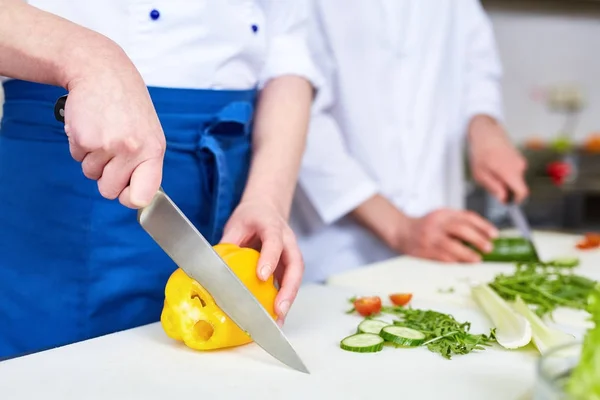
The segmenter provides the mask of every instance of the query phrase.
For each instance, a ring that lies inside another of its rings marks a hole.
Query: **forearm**
[[[305,145],[313,93],[312,86],[305,79],[293,76],[282,76],[272,80],[265,86],[260,95],[255,121],[253,139],[253,156],[247,185],[242,200],[260,199],[259,201],[270,201],[286,218],[289,214],[292,200],[296,185],[298,173]]]
[[[70,83],[86,76],[91,76],[105,66],[121,63],[126,64],[128,60],[123,51],[113,42],[104,36],[59,17],[31,6],[21,0],[0,0],[0,74],[13,78],[60,86],[68,88]]]
[[[391,248],[397,248],[400,244],[405,242],[410,229],[410,218],[397,208],[387,199],[377,193],[352,211],[350,215],[358,222],[378,237]]]

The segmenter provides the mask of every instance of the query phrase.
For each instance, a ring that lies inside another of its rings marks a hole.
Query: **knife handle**
[[[54,110],[54,115],[56,120],[63,123],[65,122],[64,118],[66,102],[68,95],[64,95],[57,99],[55,103]]]
[[[516,205],[515,199],[515,195],[513,191],[509,188],[507,186],[507,194],[506,203],[507,205],[514,204]]]

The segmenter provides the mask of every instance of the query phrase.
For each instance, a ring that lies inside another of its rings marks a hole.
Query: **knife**
[[[188,219],[164,191],[161,187],[150,204],[144,208],[138,210],[137,219],[141,226],[153,239],[186,274],[206,288],[222,311],[226,314],[262,348],[275,358],[292,368],[305,373],[310,373],[278,325],[264,308],[215,251],[210,244]],[[56,101],[54,112],[56,120],[64,123],[64,110],[67,94]]]
[[[510,217],[513,224],[524,238],[528,240],[533,251],[537,261],[541,261],[538,254],[537,250],[533,241],[533,237],[531,231],[530,226],[519,205],[515,202],[514,197],[514,193],[509,190],[508,192],[507,207],[508,213]]]

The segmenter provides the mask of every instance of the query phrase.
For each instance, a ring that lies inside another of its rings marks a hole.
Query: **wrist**
[[[372,232],[389,247],[396,250],[400,249],[408,236],[410,222],[410,218],[395,207],[391,202],[381,195],[375,195],[363,203],[351,212],[352,217]]]
[[[291,199],[289,200],[281,193],[268,191],[266,188],[264,190],[256,186],[252,187],[247,187],[240,201],[240,204],[258,204],[267,205],[272,208],[287,221],[289,217],[291,206]]]
[[[58,65],[55,66],[60,85],[70,91],[75,84],[80,81],[84,81],[97,80],[108,74],[113,78],[117,75],[128,74],[135,71],[137,74],[136,68],[120,46],[108,38],[94,32],[89,32],[89,34],[81,35],[81,40],[75,43],[65,44],[60,51],[60,55],[58,58]]]

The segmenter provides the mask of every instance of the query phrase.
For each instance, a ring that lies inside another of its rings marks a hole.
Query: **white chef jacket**
[[[383,195],[406,214],[417,218],[441,207],[463,208],[463,146],[467,123],[476,114],[486,114],[501,120],[501,69],[490,23],[478,0],[312,0],[311,48],[326,83],[317,95],[292,214],[292,226],[297,235],[306,263],[305,281],[320,281],[335,273],[385,259],[396,255],[377,238],[349,217],[348,213],[376,193]]]
[[[100,33],[110,38],[121,46],[139,70],[147,85],[175,88],[210,89],[249,89],[263,86],[269,79],[284,75],[302,76],[317,85],[316,70],[311,60],[306,40],[308,8],[307,0],[67,0],[28,0],[29,4],[62,17]]]

